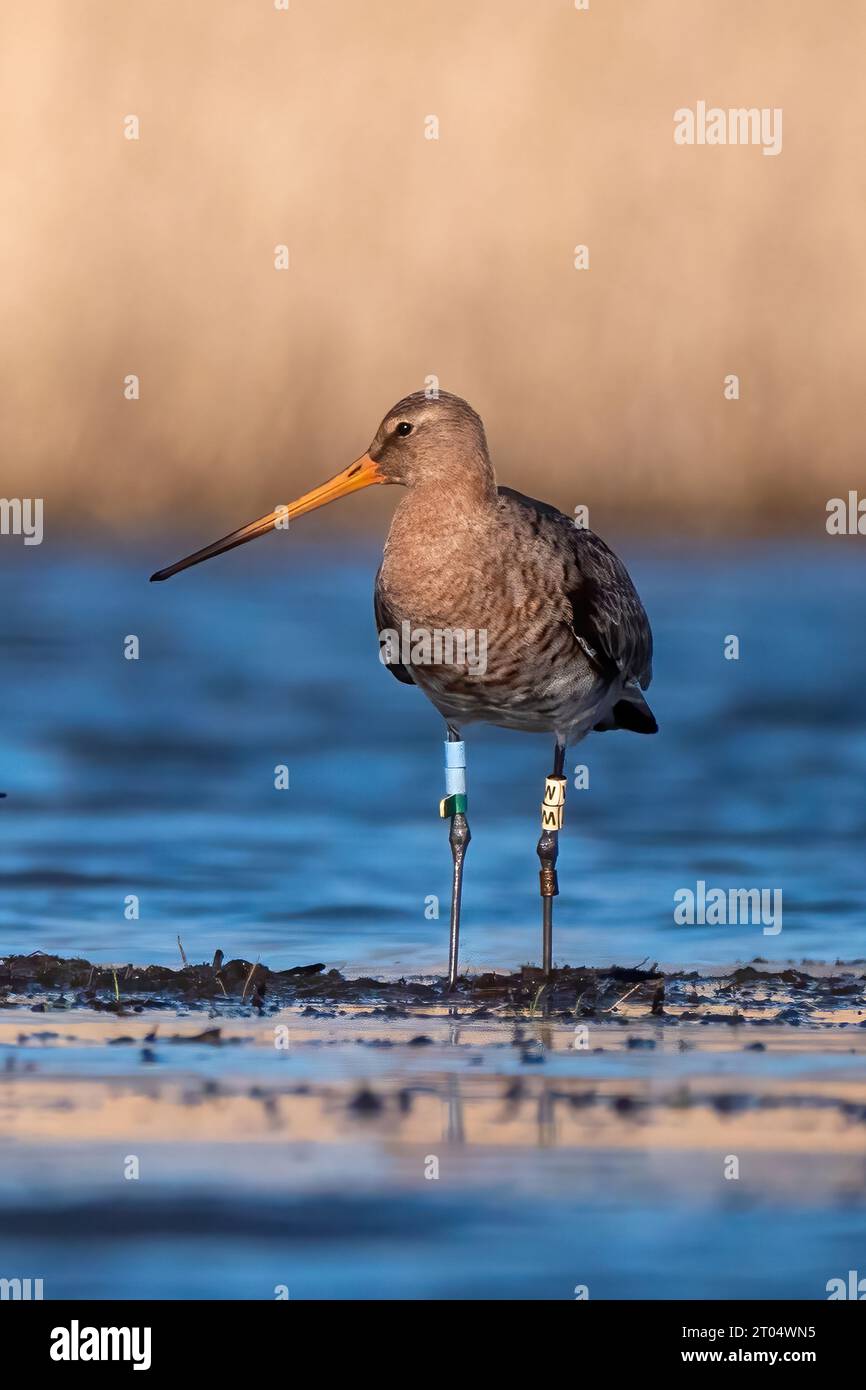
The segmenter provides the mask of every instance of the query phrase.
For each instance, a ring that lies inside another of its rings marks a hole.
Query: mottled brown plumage
[[[387,481],[405,483],[407,490],[394,515],[376,582],[375,611],[378,629],[460,630],[486,633],[486,671],[474,674],[468,665],[387,663],[398,678],[418,685],[451,724],[487,722],[513,729],[557,733],[571,743],[593,728],[628,727],[653,732],[656,724],[640,692],[651,680],[652,639],[648,620],[624,566],[599,538],[550,506],[497,486],[481,420],[463,399],[442,393],[433,401],[418,393],[398,403],[383,422],[368,452]],[[413,426],[404,437],[395,432],[400,423]]]

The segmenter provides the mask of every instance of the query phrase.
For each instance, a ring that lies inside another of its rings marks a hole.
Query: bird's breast
[[[439,707],[457,710],[464,717],[501,722],[502,711],[554,711],[571,705],[592,679],[566,620],[561,587],[551,573],[549,557],[527,537],[520,546],[506,528],[485,517],[468,523],[455,517],[448,525],[408,523],[398,512],[389,535],[378,580],[379,611],[387,616],[392,658],[409,667],[416,682]]]

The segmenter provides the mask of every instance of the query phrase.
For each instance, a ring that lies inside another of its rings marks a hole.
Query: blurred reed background
[[[293,0],[286,14],[267,0],[5,0],[0,18],[0,135],[6,211],[1,223],[3,494],[45,497],[47,539],[95,528],[104,535],[172,524],[196,544],[283,501],[361,453],[386,407],[433,374],[483,413],[501,479],[571,508],[588,502],[596,529],[823,531],[826,499],[862,482],[864,111],[865,8],[859,0],[593,0],[586,14],[559,0]],[[754,148],[675,147],[672,112],[695,103],[783,108],[783,153],[773,159]],[[369,526],[391,500],[378,493],[329,512],[326,525]],[[141,376],[141,400],[123,400],[125,374]],[[740,375],[741,400],[723,399],[725,374]],[[590,271],[573,270],[575,244],[589,245]],[[289,245],[290,271],[273,269],[276,244]],[[140,117],[140,141],[123,138],[126,115]],[[440,140],[424,139],[425,116],[439,117]]]

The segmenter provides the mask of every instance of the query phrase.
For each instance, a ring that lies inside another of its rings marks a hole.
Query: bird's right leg
[[[451,847],[453,867],[449,946],[448,988],[452,991],[456,987],[458,960],[460,915],[464,858],[471,836],[466,814],[467,801],[465,768],[466,764],[465,747],[458,730],[448,724],[447,729],[448,738],[445,744],[445,765],[446,795],[440,803],[440,817],[450,817],[449,843]]]
[[[540,876],[540,889],[543,907],[543,958],[542,965],[544,976],[550,978],[552,970],[553,897],[559,894],[556,866],[558,851],[558,832],[563,823],[566,780],[564,776],[565,740],[557,734],[553,770],[546,780],[544,800],[541,809],[542,832],[536,849],[541,865]]]

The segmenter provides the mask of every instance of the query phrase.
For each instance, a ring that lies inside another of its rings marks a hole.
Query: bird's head
[[[419,391],[399,401],[383,419],[366,453],[326,482],[292,502],[256,520],[151,576],[152,581],[166,580],[181,571],[288,524],[293,519],[372,484],[400,484],[410,487],[430,485],[451,491],[468,490],[483,496],[495,490],[483,424],[476,412],[463,399],[442,391],[431,398]]]
[[[455,475],[489,467],[485,432],[480,416],[462,399],[444,391],[431,398],[423,392],[417,392],[398,402],[383,419],[368,450],[368,456],[375,462],[384,482],[414,486],[447,481]]]

